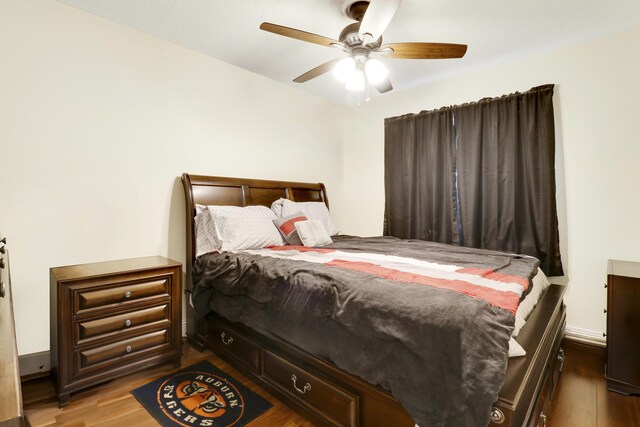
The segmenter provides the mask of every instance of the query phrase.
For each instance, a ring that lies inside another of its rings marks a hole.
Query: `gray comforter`
[[[266,257],[243,253],[213,253],[198,258],[193,267],[193,303],[198,317],[212,310],[232,321],[240,322],[258,331],[276,335],[311,353],[331,361],[341,368],[391,392],[421,427],[440,426],[488,426],[492,403],[497,400],[507,367],[509,338],[514,325],[514,314],[510,311],[493,305],[484,300],[457,291],[388,279],[379,275],[315,263]],[[363,238],[343,236],[335,238],[332,248],[347,252],[364,252],[399,256],[468,268],[480,268],[531,280],[539,263],[535,258],[420,241],[401,240],[390,237]]]

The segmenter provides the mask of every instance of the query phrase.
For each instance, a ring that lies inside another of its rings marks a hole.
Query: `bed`
[[[214,312],[196,320],[193,307],[187,306],[187,336],[196,347],[210,349],[316,424],[331,426],[414,426],[414,421],[391,393],[339,368],[330,361],[307,352],[294,342],[290,342],[268,331],[259,332],[241,323],[233,322]],[[509,358],[505,379],[491,412],[491,426],[530,426],[545,425],[547,413],[556,383],[562,368],[563,352],[560,346],[565,324],[565,309],[562,301],[564,286],[552,285],[543,296],[520,333],[518,340],[527,353],[525,357]],[[223,205],[238,206],[259,205],[270,206],[273,201],[282,198],[298,201],[328,202],[324,185],[320,184],[217,177],[182,174],[186,204],[187,293],[191,291],[190,282],[195,255],[195,239],[194,218],[197,205]]]

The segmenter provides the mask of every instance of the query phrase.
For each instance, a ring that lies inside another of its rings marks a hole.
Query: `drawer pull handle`
[[[297,378],[295,374],[291,376],[291,377],[293,384],[294,389],[299,393],[301,394],[305,394],[310,391],[311,391],[311,385],[308,383],[305,384],[302,389],[298,388],[296,382],[297,382]]]
[[[129,344],[125,349],[126,352],[129,353],[132,351],[132,348]]]
[[[565,358],[565,353],[563,348],[560,348],[557,357],[559,365],[558,371],[561,372],[563,371],[564,362]]]
[[[225,342],[225,332],[221,332],[221,339],[224,345],[228,346],[229,345],[233,342],[233,337],[229,337]]]
[[[128,291],[126,293],[125,291],[124,297],[128,299],[129,298],[130,298],[132,294],[130,293],[132,292]]]
[[[128,327],[131,326],[131,322],[132,324],[131,320],[127,319],[124,324],[126,326],[124,327]]]

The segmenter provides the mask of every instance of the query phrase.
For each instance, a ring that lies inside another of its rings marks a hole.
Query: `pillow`
[[[333,243],[322,222],[318,220],[308,220],[306,221],[299,221],[294,224],[297,231],[298,235],[304,246],[313,247],[324,246]]]
[[[288,199],[280,198],[273,202],[271,206],[271,210],[275,213],[278,218],[283,217],[282,210],[283,201]]]
[[[509,357],[514,357],[525,356],[526,352],[518,342],[512,337],[509,342],[508,358]]]
[[[276,217],[272,210],[264,206],[248,206],[244,207],[228,206],[208,206],[208,210],[215,229],[215,234],[220,247],[220,252],[262,248],[269,246],[284,246],[285,244],[278,230],[272,222]]]
[[[286,242],[290,245],[303,245],[298,235],[298,233],[295,227],[295,223],[299,221],[306,221],[307,217],[299,211],[294,214],[281,218],[277,218],[272,221],[278,229],[281,234]]]
[[[272,205],[272,209],[278,216],[282,217],[291,215],[297,212],[301,212],[310,220],[320,220],[324,226],[328,234],[331,236],[337,235],[339,231],[332,220],[327,207],[323,202],[293,202],[287,199],[282,198],[275,201]]]
[[[532,288],[523,301],[519,305],[515,317],[515,326],[512,334],[513,338],[517,336],[524,325],[527,319],[547,289],[550,285],[548,279],[539,267],[536,274],[532,280]]]
[[[194,225],[196,242],[195,246],[196,254],[195,253],[196,258],[207,253],[219,251],[220,245],[217,239],[214,226],[207,206],[201,205],[196,205],[196,215],[194,219]]]

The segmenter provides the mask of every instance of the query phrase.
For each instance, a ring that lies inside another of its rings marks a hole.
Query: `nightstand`
[[[179,367],[181,351],[181,263],[162,257],[147,257],[132,259],[50,268],[51,368],[56,378],[57,393],[60,407],[68,405],[71,393],[132,372],[166,362],[172,362]]]

